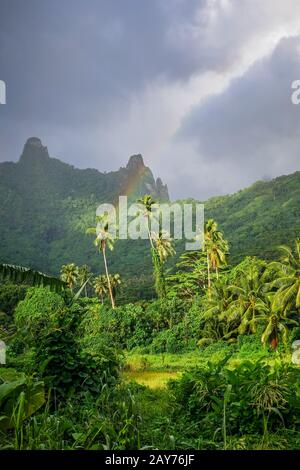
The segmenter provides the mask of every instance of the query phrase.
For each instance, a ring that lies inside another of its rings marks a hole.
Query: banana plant
[[[16,283],[20,283],[32,285],[36,287],[49,287],[53,291],[59,293],[67,288],[67,284],[63,281],[57,278],[38,271],[36,271],[30,268],[22,266],[7,264],[0,264],[0,278]]]

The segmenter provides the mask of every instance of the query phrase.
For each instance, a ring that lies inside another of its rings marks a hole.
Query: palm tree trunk
[[[210,269],[210,266],[209,255],[207,251],[207,265],[208,281],[208,289],[210,293],[211,285]]]
[[[113,309],[115,308],[115,304],[112,291],[109,275],[108,270],[106,256],[105,249],[105,245],[102,250],[104,262],[106,275],[107,279],[108,286],[111,303]]]
[[[148,236],[151,246],[152,249],[154,249],[154,247],[151,235],[150,228],[150,219],[151,218],[147,217],[147,224]]]

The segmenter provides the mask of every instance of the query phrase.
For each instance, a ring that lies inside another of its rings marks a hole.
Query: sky
[[[300,107],[291,102],[292,82],[300,79],[300,0],[9,0],[0,0],[0,79],[6,82],[6,105],[0,105],[0,161],[18,160],[25,142],[31,136],[39,136],[51,155],[80,168],[92,167],[104,171],[116,170],[126,164],[130,155],[141,153],[147,166],[168,185],[171,199],[192,197],[202,200],[212,196],[232,193],[249,185],[259,179],[266,179],[300,170]]]

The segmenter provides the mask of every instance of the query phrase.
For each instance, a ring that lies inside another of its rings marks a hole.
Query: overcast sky
[[[40,137],[50,154],[81,168],[93,167],[103,171],[115,170],[125,165],[130,155],[142,152],[146,164],[167,183],[172,199],[191,196],[200,199],[236,191],[259,179],[290,173],[300,169],[300,107],[291,103],[291,83],[300,77],[300,0],[0,0],[0,79],[7,83],[7,105],[0,105],[0,161],[17,160],[26,139],[31,136]]]

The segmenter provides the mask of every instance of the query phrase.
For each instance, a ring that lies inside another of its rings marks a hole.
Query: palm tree
[[[228,288],[228,281],[226,277],[222,277],[212,285],[211,294],[210,296],[204,298],[203,302],[204,312],[203,317],[205,320],[204,336],[216,339],[228,339],[235,333],[239,323],[238,319],[234,316],[230,317],[228,314],[228,309],[232,301],[232,294]]]
[[[212,219],[208,219],[205,225],[204,234],[204,245],[203,249],[206,253],[207,259],[208,288],[210,292],[211,286],[211,270],[214,269],[218,279],[218,272],[220,267],[227,264],[226,257],[228,250],[228,243],[224,238],[222,232],[219,231],[217,223]]]
[[[67,284],[71,291],[72,293],[74,287],[77,283],[79,274],[79,268],[73,263],[68,263],[70,264],[63,265],[61,268],[61,273],[60,277],[62,281],[63,281]]]
[[[160,259],[161,263],[165,262],[169,256],[172,256],[176,254],[175,250],[172,245],[172,240],[170,237],[169,233],[168,233],[164,231],[161,231],[157,234],[153,232],[151,233],[151,237],[154,242],[156,250]]]
[[[159,297],[163,297],[166,295],[166,291],[164,269],[164,264],[169,256],[172,256],[176,253],[172,245],[172,240],[167,232],[161,231],[157,234],[152,231],[151,236],[153,243],[153,259],[155,279],[155,286],[157,293]]]
[[[93,286],[96,294],[100,297],[101,301],[102,305],[104,296],[107,292],[108,288],[107,283],[107,279],[105,275],[100,275],[94,278]]]
[[[120,284],[122,283],[121,278],[119,274],[113,274],[115,275],[110,275],[110,280],[112,288],[114,295],[115,296],[116,296],[117,290]]]
[[[262,315],[268,314],[268,306],[266,301],[265,288],[264,284],[262,281],[260,271],[255,266],[251,266],[247,271],[244,270],[240,271],[237,281],[234,285],[230,285],[228,288],[233,297],[233,299],[226,312],[228,320],[238,319],[240,322],[238,333],[243,334],[249,331],[255,334],[257,324]]]
[[[156,202],[152,197],[151,195],[144,195],[144,196],[138,199],[137,202],[138,203],[142,206],[142,212],[141,210],[142,215],[146,218],[147,222],[147,226],[148,236],[150,242],[151,248],[155,248],[154,247],[152,239],[150,227],[151,227],[151,219],[154,215],[153,207],[156,203]]]
[[[300,240],[295,240],[295,249],[293,250],[287,246],[281,246],[280,249],[282,253],[280,262],[274,262],[269,264],[269,270],[275,273],[276,279],[269,284],[270,289],[274,288],[278,289],[274,298],[274,304],[279,308],[283,309],[285,312],[300,309]]]
[[[88,265],[85,264],[85,265],[80,266],[78,269],[79,273],[78,274],[78,281],[81,286],[84,285],[85,298],[86,296],[87,298],[87,287],[90,283],[90,280],[92,276],[92,274]]]
[[[94,245],[98,247],[100,252],[102,252],[104,263],[105,271],[111,304],[113,309],[115,308],[115,303],[111,285],[108,269],[106,255],[106,247],[113,251],[114,243],[114,239],[111,234],[109,230],[109,220],[107,214],[104,214],[96,217],[97,226],[96,228],[92,227],[87,230],[87,233],[96,235],[96,239],[94,241]]]
[[[269,309],[267,313],[261,318],[266,324],[261,340],[264,346],[269,345],[271,349],[276,350],[278,346],[280,338],[282,338],[283,342],[286,342],[288,333],[288,325],[297,325],[297,322],[287,318],[285,314],[280,313],[280,309],[278,309],[274,300],[275,295],[271,294],[269,297]]]

